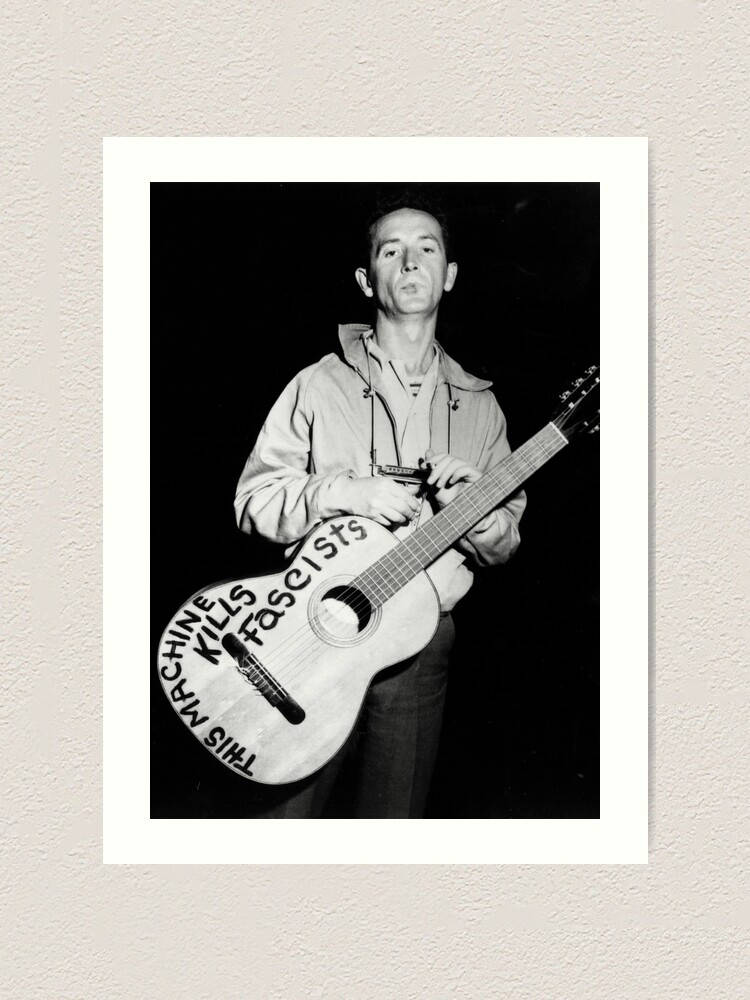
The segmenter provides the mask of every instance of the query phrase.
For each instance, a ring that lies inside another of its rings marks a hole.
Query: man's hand
[[[421,505],[409,488],[385,477],[376,476],[341,480],[338,484],[337,504],[344,513],[356,514],[370,518],[387,527],[408,522],[418,513]]]
[[[480,470],[463,461],[445,453],[432,454],[429,450],[426,454],[426,464],[431,470],[427,482],[434,486],[437,503],[442,508],[453,500],[467,484],[475,482],[482,476]],[[478,554],[478,545],[495,547],[509,534],[512,520],[507,512],[500,510],[491,512],[479,522],[458,543],[460,547],[474,555],[481,564],[489,564],[490,560],[486,553]],[[469,544],[468,550],[465,543],[468,538]]]
[[[425,464],[431,470],[426,482],[433,487],[435,499],[441,508],[451,502],[458,494],[465,484],[475,482],[483,475],[478,469],[461,459],[456,458],[448,453],[433,453],[428,449],[425,459]]]

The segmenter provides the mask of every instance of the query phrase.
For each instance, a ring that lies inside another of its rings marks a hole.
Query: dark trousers
[[[319,771],[302,781],[272,789],[257,789],[257,808],[252,815],[258,818],[315,818],[321,815],[345,760],[351,764],[354,772],[354,790],[351,813],[356,818],[418,818],[423,815],[438,748],[444,706],[448,667],[455,631],[451,615],[442,615],[433,640],[415,658],[389,668],[377,675],[367,694],[354,731],[341,751]]]

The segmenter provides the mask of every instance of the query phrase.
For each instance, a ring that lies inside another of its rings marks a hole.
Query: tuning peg
[[[571,394],[570,390],[567,390],[560,394],[559,398],[561,402],[565,402],[570,396]]]

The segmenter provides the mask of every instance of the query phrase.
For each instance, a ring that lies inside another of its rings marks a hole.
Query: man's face
[[[457,270],[457,264],[447,262],[441,227],[434,217],[424,212],[407,208],[395,211],[378,220],[372,236],[369,269],[359,268],[356,273],[357,280],[365,295],[374,298],[380,311],[393,318],[422,315],[427,316],[435,312],[443,293],[453,287]]]

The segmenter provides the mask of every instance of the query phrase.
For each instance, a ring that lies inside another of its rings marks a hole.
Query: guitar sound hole
[[[310,621],[313,629],[318,636],[333,645],[347,645],[356,643],[375,626],[377,617],[371,604],[360,590],[353,588],[343,582],[332,585],[331,581],[316,595],[312,602]]]

